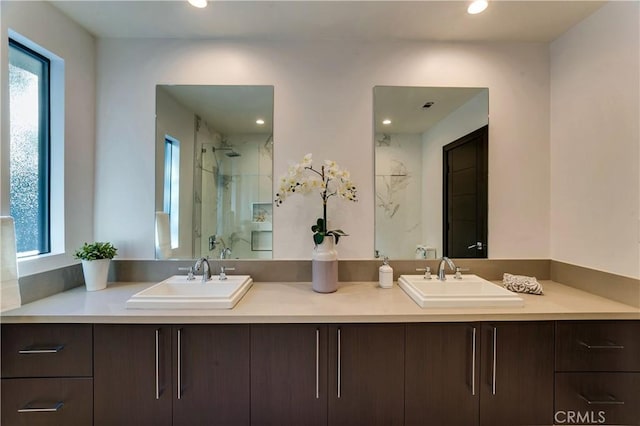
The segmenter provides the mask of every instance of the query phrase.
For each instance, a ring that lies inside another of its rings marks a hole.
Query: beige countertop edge
[[[154,283],[110,283],[106,290],[95,292],[86,292],[82,286],[23,306],[3,313],[0,317],[1,323],[128,323],[151,324],[224,324],[277,323],[393,323],[558,320],[640,320],[640,309],[585,292],[553,281],[541,281],[545,292],[543,296],[522,294],[526,306],[519,308],[455,308],[421,309],[396,285],[391,289],[381,289],[373,282],[355,282],[341,283],[337,292],[330,294],[317,294],[312,291],[310,283],[254,283],[253,287],[232,310],[138,310],[126,309],[125,304],[129,297]]]

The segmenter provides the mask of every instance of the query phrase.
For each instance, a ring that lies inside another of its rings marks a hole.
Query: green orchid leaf
[[[319,229],[318,225],[313,225],[311,228],[312,232],[316,233],[320,231],[320,227]]]
[[[313,235],[313,238],[316,245],[318,245],[322,243],[324,239],[324,235],[321,233],[317,233]]]
[[[335,242],[336,246],[337,245],[339,241],[339,236],[341,235],[337,234],[333,234]]]

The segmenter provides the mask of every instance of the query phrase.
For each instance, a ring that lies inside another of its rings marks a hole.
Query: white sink
[[[239,275],[227,276],[227,280],[220,280],[218,275],[213,277],[204,284],[199,276],[194,280],[188,281],[186,275],[176,275],[135,294],[126,303],[126,308],[131,309],[232,309],[250,288],[253,282],[249,275]]]
[[[431,280],[425,279],[423,275],[400,275],[398,282],[399,286],[422,308],[434,308],[441,307],[445,308],[458,307],[524,307],[524,300],[516,294],[500,286],[475,275],[462,275],[462,279],[455,279],[453,275],[447,276],[447,280],[443,282],[438,280],[434,275]]]

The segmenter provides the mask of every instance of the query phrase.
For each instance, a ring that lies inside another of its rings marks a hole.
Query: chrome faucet
[[[219,280],[226,280],[227,278],[226,271],[233,271],[236,269],[231,267],[220,266],[220,269]]]
[[[202,278],[202,282],[204,283],[211,279],[210,265],[208,259],[205,257],[201,257],[201,258],[197,260],[194,266],[194,271],[199,271],[202,266],[203,271]]]
[[[438,278],[441,282],[446,280],[445,270],[447,264],[451,269],[452,271],[456,271],[456,267],[452,260],[447,257],[443,257],[440,259],[440,263],[438,269]]]
[[[229,258],[229,257],[231,254],[231,249],[227,247],[224,248],[220,250],[220,259],[223,260]]]

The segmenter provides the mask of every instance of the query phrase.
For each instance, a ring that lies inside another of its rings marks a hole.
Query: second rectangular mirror
[[[156,90],[156,259],[192,259],[201,257],[251,259],[272,257],[273,86],[227,86],[159,85]]]
[[[445,255],[454,258],[487,258],[487,254],[488,96],[488,88],[418,87],[379,86],[374,88],[375,197],[375,254],[395,259],[438,258]]]

